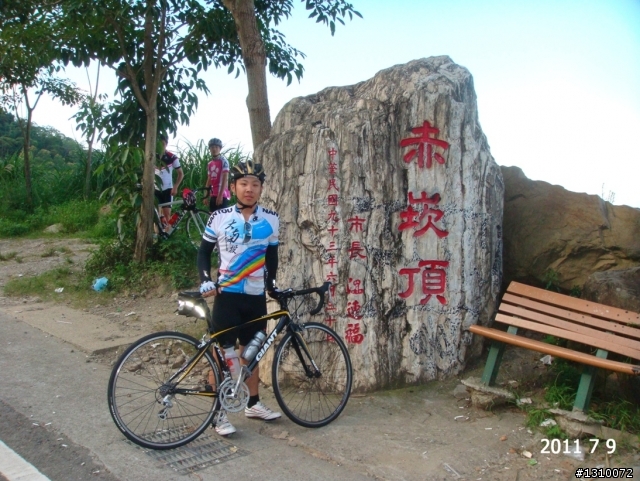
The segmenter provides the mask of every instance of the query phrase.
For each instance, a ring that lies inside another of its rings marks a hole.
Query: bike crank
[[[219,396],[222,409],[229,412],[239,412],[247,406],[250,394],[249,389],[245,382],[239,382],[228,377],[219,387]]]

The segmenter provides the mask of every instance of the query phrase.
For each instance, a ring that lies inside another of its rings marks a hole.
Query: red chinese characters
[[[362,259],[366,259],[365,251],[365,247],[361,243],[360,241],[352,241],[351,245],[348,250],[349,254],[349,259],[354,259],[358,258]]]
[[[440,193],[435,193],[430,198],[424,190],[419,198],[415,198],[412,192],[408,192],[408,198],[409,206],[399,214],[403,221],[398,228],[400,232],[410,228],[414,229],[413,237],[417,237],[422,235],[429,229],[433,230],[440,239],[448,235],[448,231],[439,228],[435,223],[442,219],[444,212],[436,207],[440,200]],[[413,205],[422,206],[421,210],[414,210]]]
[[[365,289],[361,286],[363,285],[362,280],[358,279],[349,278],[349,279],[347,287],[347,294],[352,294],[356,295],[363,294]]]
[[[361,312],[362,307],[357,300],[347,302],[347,317],[352,318],[350,319],[358,320],[362,319],[363,315]]]
[[[360,331],[360,324],[354,323],[348,323],[347,328],[345,332],[345,339],[348,344],[361,344],[364,339],[364,335]]]
[[[406,268],[399,269],[399,274],[408,276],[408,285],[407,290],[398,295],[404,299],[409,298],[413,293],[415,286],[415,274],[419,274],[422,268],[421,280],[422,292],[426,296],[420,300],[420,304],[426,304],[434,294],[438,301],[443,305],[447,303],[446,299],[443,295],[446,288],[446,272],[445,268],[449,265],[449,261],[430,260],[419,261],[418,267]]]
[[[349,231],[352,232],[362,232],[365,219],[360,217],[356,215],[356,216],[346,219],[349,224]]]
[[[439,164],[444,164],[445,160],[442,155],[434,151],[434,147],[439,147],[446,150],[450,144],[446,141],[434,138],[435,135],[439,133],[439,129],[432,126],[429,122],[425,120],[422,126],[411,129],[411,132],[419,137],[410,137],[400,140],[400,147],[414,146],[417,145],[417,148],[412,148],[402,157],[407,164],[417,156],[418,168],[424,168],[426,164],[427,169],[431,168],[434,158]],[[426,147],[426,156],[425,153],[425,145]]]

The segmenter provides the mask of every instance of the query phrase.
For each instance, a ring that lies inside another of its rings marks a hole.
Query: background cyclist
[[[227,207],[230,194],[228,187],[229,163],[227,159],[221,154],[222,144],[221,140],[217,138],[213,138],[209,140],[208,144],[212,159],[207,166],[207,178],[206,187],[212,187],[204,194],[203,203],[207,204],[207,197],[209,197],[209,212],[213,212],[219,209]]]
[[[173,198],[177,193],[178,188],[183,179],[184,174],[177,156],[166,149],[167,145],[167,137],[162,134],[159,137],[162,144],[162,154],[159,158],[159,162],[156,166],[155,173],[161,180],[161,190],[155,190],[155,194],[159,204],[172,202]],[[158,209],[163,226],[169,221],[171,213],[171,206],[166,206]],[[173,182],[173,173],[174,169],[177,173],[177,178],[175,184]]]
[[[278,264],[278,241],[279,219],[277,214],[257,204],[262,192],[265,175],[261,165],[248,161],[235,165],[231,172],[231,189],[238,199],[235,206],[213,212],[208,221],[198,254],[197,262],[201,284],[200,291],[204,297],[215,296],[212,316],[216,331],[239,325],[267,314],[265,290],[265,281],[268,291],[275,289],[275,281]],[[246,417],[270,421],[281,417],[281,413],[273,411],[259,401],[259,367],[256,367],[251,377],[246,380],[250,396],[245,412]],[[240,355],[258,330],[266,330],[266,321],[251,324],[222,335],[219,340],[223,347],[234,345],[237,337],[240,345]],[[214,429],[221,435],[233,434],[236,430],[228,420],[225,412],[221,410]],[[216,241],[218,245],[219,270],[215,283],[211,277],[211,256]]]

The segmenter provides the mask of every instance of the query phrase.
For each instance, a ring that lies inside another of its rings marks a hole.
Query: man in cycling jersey
[[[212,316],[217,331],[240,325],[267,314],[265,288],[271,293],[275,288],[275,281],[278,264],[278,241],[279,219],[277,214],[257,204],[262,192],[265,175],[261,165],[248,161],[239,163],[231,171],[231,188],[237,199],[237,205],[214,211],[208,221],[198,254],[197,263],[201,283],[200,290],[204,297],[215,296]],[[246,380],[250,396],[245,412],[246,417],[270,421],[281,417],[281,413],[273,411],[259,401],[259,370],[257,366],[251,377]],[[240,346],[240,356],[257,331],[266,329],[266,321],[261,321],[231,331],[220,336],[219,341],[224,348],[234,345],[238,337]],[[237,429],[228,421],[225,411],[220,411],[215,428],[220,435],[233,434]],[[211,277],[211,254],[217,242],[218,247],[219,268],[216,282]]]
[[[210,188],[203,199],[203,203],[207,205],[207,197],[209,197],[209,212],[211,213],[219,209],[227,207],[230,196],[228,188],[229,162],[221,153],[222,145],[221,139],[213,138],[209,140],[208,144],[212,159],[207,166],[207,178],[206,187]]]
[[[163,147],[163,153],[159,159],[159,163],[156,167],[155,171],[155,175],[161,178],[161,189],[154,191],[159,204],[172,202],[173,198],[177,193],[178,188],[183,179],[184,174],[177,156],[165,149],[167,148],[167,137],[161,134],[159,137]],[[163,225],[169,221],[171,213],[171,206],[165,206],[158,210]],[[173,173],[174,169],[177,173],[177,178],[175,184],[173,182]]]

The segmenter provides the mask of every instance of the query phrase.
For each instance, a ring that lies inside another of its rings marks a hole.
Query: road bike
[[[209,306],[199,292],[181,292],[178,301],[178,313],[206,320],[208,328],[201,340],[179,332],[158,332],[141,338],[124,352],[113,367],[108,386],[108,402],[111,415],[119,430],[131,441],[143,447],[153,449],[169,449],[181,446],[195,439],[211,425],[220,409],[236,413],[246,408],[249,398],[249,390],[245,382],[272,345],[276,346],[272,366],[272,388],[279,406],[292,421],[304,427],[315,428],[327,425],[338,417],[348,402],[352,385],[352,367],[348,350],[342,339],[328,326],[315,322],[302,322],[309,315],[317,314],[322,308],[330,283],[326,282],[322,286],[295,291],[291,289],[276,292],[273,297],[279,301],[280,310],[246,323],[277,319],[276,327],[267,335],[254,358],[242,368],[238,378],[233,380],[216,336],[239,327],[214,332]],[[318,294],[318,304],[310,310],[314,303],[308,294]],[[285,335],[276,343],[276,338],[282,331]],[[289,301],[298,307],[289,309]]]
[[[175,207],[180,206],[180,209],[173,213],[169,222],[170,229],[165,231],[167,225],[163,225],[158,211],[154,208],[154,225],[155,223],[158,238],[164,240],[170,237],[181,228],[181,223],[185,217],[187,218],[186,225],[186,232],[191,242],[196,248],[199,247],[210,215],[209,212],[197,208],[196,195],[199,189],[183,189],[182,194],[182,199],[166,203],[157,204],[159,208],[166,207]]]

